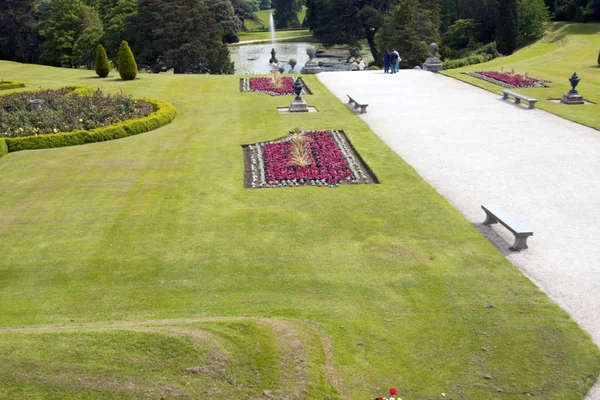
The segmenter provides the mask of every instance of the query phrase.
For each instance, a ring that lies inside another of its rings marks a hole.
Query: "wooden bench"
[[[368,104],[362,104],[353,99],[350,95],[347,95],[349,100],[348,103],[350,105],[357,109],[360,107],[360,114],[365,113],[366,113],[366,109],[368,106]]]
[[[515,251],[528,248],[526,241],[528,237],[533,235],[532,230],[521,223],[513,216],[501,207],[493,204],[485,204],[480,207],[486,212],[486,220],[482,223],[488,226],[499,222],[515,235],[515,242],[510,248],[510,250]]]
[[[510,90],[502,90],[503,96],[503,100],[507,100],[509,96],[511,96],[515,98],[515,104],[519,104],[522,100],[527,101],[529,106],[529,109],[533,109],[535,108],[535,104],[537,101],[537,99],[531,98],[520,94]]]

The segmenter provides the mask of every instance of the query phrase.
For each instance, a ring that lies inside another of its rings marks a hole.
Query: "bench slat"
[[[533,235],[533,231],[528,227],[524,224],[519,221],[511,214],[498,205],[492,204],[486,204],[481,206],[481,208],[494,215],[498,220],[501,223],[514,234],[529,234]]]
[[[526,96],[513,91],[507,90],[502,90],[503,93],[506,94],[510,95],[516,98],[521,98],[519,99],[525,100],[529,102],[534,101],[532,102],[537,102],[537,99]]]

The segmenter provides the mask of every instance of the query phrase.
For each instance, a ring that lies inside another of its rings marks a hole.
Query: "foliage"
[[[133,80],[137,76],[138,70],[137,64],[130,48],[127,41],[122,41],[120,47],[118,55],[118,70],[120,75],[123,80]]]
[[[444,61],[450,58],[452,51],[450,47],[445,44],[444,44],[440,46],[438,52],[441,61]]]
[[[88,130],[81,129],[68,132],[59,132],[55,134],[5,138],[8,148],[9,152],[24,150],[39,149],[70,146],[117,139],[145,132],[156,129],[169,123],[175,118],[176,114],[175,108],[167,102],[144,98],[142,99],[133,100],[134,102],[150,104],[153,112],[147,116],[135,119],[127,120]]]
[[[541,37],[544,33],[546,24],[549,20],[549,14],[548,9],[543,0],[517,0],[517,10],[516,33],[516,43],[517,47],[522,47],[535,41]]]
[[[225,43],[233,43],[232,37],[236,36],[236,34],[242,30],[242,23],[235,13],[231,0],[211,0],[204,3],[209,12],[214,18],[217,26],[221,33],[221,37]],[[226,39],[230,37],[230,41]]]
[[[20,82],[0,80],[0,90],[5,90],[18,88],[25,87],[25,84]]]
[[[517,0],[499,0],[499,8],[501,11],[496,29],[496,42],[498,51],[505,55],[511,54],[515,49],[517,45],[517,21],[518,15],[517,4]]]
[[[94,65],[96,52],[96,46],[100,41],[103,35],[103,26],[97,11],[93,8],[87,7],[83,7],[82,12],[82,19],[83,29],[76,41],[73,48],[73,64],[79,66],[84,66],[89,69],[92,69]]]
[[[297,28],[300,26],[300,22],[298,19],[298,13],[302,10],[302,5],[301,0],[273,0],[273,4],[275,9],[273,16],[275,26],[279,29]]]
[[[445,60],[443,64],[445,69],[453,69],[463,67],[469,65],[481,63],[486,62],[495,58],[499,56],[496,46],[495,42],[491,42],[469,53],[462,58],[454,59],[449,59]]]
[[[137,0],[118,0],[113,6],[108,8],[103,18],[104,32],[104,43],[109,59],[113,61],[115,65],[118,58],[118,52],[121,42],[127,35],[126,31],[127,27],[126,20],[134,18],[137,12]]]
[[[417,21],[416,17],[419,5],[417,0],[400,0],[397,5],[389,14],[386,18],[384,26],[377,37],[378,45],[379,49],[396,49],[399,53],[402,60],[400,65],[406,67],[412,68],[423,63],[426,59],[428,55],[426,42],[421,42],[416,29]]]
[[[135,38],[133,48],[140,65],[148,66],[154,73],[171,69],[177,74],[182,73],[211,73],[216,74],[233,73],[233,65],[229,58],[229,52],[226,46],[222,42],[223,35],[214,17],[204,3],[196,0],[179,0],[175,3],[162,0],[140,0],[137,14],[131,21],[129,30],[131,35]],[[160,26],[163,28],[159,30],[155,27]]]
[[[31,136],[79,130],[88,130],[117,123],[126,120],[144,117],[152,113],[152,105],[146,102],[135,100],[130,96],[119,94],[105,96],[99,89],[90,95],[72,94],[73,88],[66,88],[15,93],[0,97],[0,136],[9,137]],[[43,109],[39,112],[28,110],[27,101],[35,98],[43,100]]]
[[[258,17],[253,11],[257,11],[260,9],[258,0],[247,1],[245,0],[232,0],[232,5],[234,9],[235,14],[241,24],[241,30],[246,30],[246,22],[258,24],[260,23],[260,19]]]
[[[38,23],[35,17],[34,0],[4,0],[0,2],[0,59],[29,63],[37,62],[39,59],[39,46],[41,39],[38,32],[39,30]]]
[[[470,40],[475,37],[478,24],[474,19],[469,18],[467,19],[460,19],[454,22],[447,30],[443,37],[443,43],[456,50],[464,48],[468,45]]]
[[[40,22],[40,33],[44,40],[41,46],[41,58],[46,64],[57,66],[71,67],[76,65],[73,59],[73,51],[76,42],[84,28],[82,19],[85,7],[80,0],[54,0],[49,4],[49,8],[47,12],[46,19]]]
[[[5,155],[8,154],[8,148],[6,142],[7,141],[3,138],[0,138],[0,158]]]
[[[98,44],[96,52],[95,69],[96,72],[99,77],[103,78],[107,77],[110,71],[110,67],[106,52],[104,47],[100,44]]]
[[[549,6],[549,10],[555,20],[582,22],[588,22],[594,20],[600,20],[600,0],[557,0],[545,3]]]

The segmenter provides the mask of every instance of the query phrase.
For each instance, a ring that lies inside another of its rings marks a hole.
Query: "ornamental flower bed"
[[[252,188],[286,187],[306,185],[335,187],[340,184],[358,184],[377,183],[377,179],[369,170],[355,151],[342,131],[298,131],[286,137],[273,141],[244,146],[246,172],[245,177],[245,187]],[[303,147],[308,154],[301,164],[297,161],[294,140],[299,135],[304,136]]]
[[[295,95],[293,87],[296,78],[290,77],[280,77],[280,86],[276,88],[271,77],[255,77],[253,78],[244,78],[240,79],[240,92],[264,92],[274,96],[287,95]],[[302,95],[312,94],[302,80],[303,86]]]
[[[506,72],[484,71],[478,72],[470,72],[465,74],[508,88],[543,88],[547,86],[543,83],[548,83],[548,81],[531,77],[524,75]]]
[[[72,88],[62,88],[58,89],[15,93],[0,97],[0,137],[16,137],[31,136],[79,130],[88,130],[146,116],[155,111],[149,102],[134,99],[130,96],[122,94],[104,95],[100,90],[96,91],[90,96],[81,96],[74,92]],[[28,107],[28,101],[34,99],[40,99],[44,101],[41,111],[31,111]]]

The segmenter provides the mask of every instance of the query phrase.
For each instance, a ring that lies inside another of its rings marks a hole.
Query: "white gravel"
[[[518,106],[500,96],[445,76],[417,70],[404,70],[392,75],[377,71],[321,73],[317,75],[321,82],[345,104],[348,94],[361,103],[368,103],[367,113],[360,116],[382,140],[408,163],[501,250],[508,259],[564,309],[590,334],[596,344],[600,345],[600,186],[600,131],[571,122],[541,110],[528,110],[525,105]],[[532,228],[534,235],[528,239],[529,249],[517,253],[507,250],[513,241],[512,233],[497,224],[490,228],[481,225],[485,215],[480,206],[485,203],[494,203],[502,206],[519,220]],[[600,382],[585,397],[591,400],[600,400]]]

